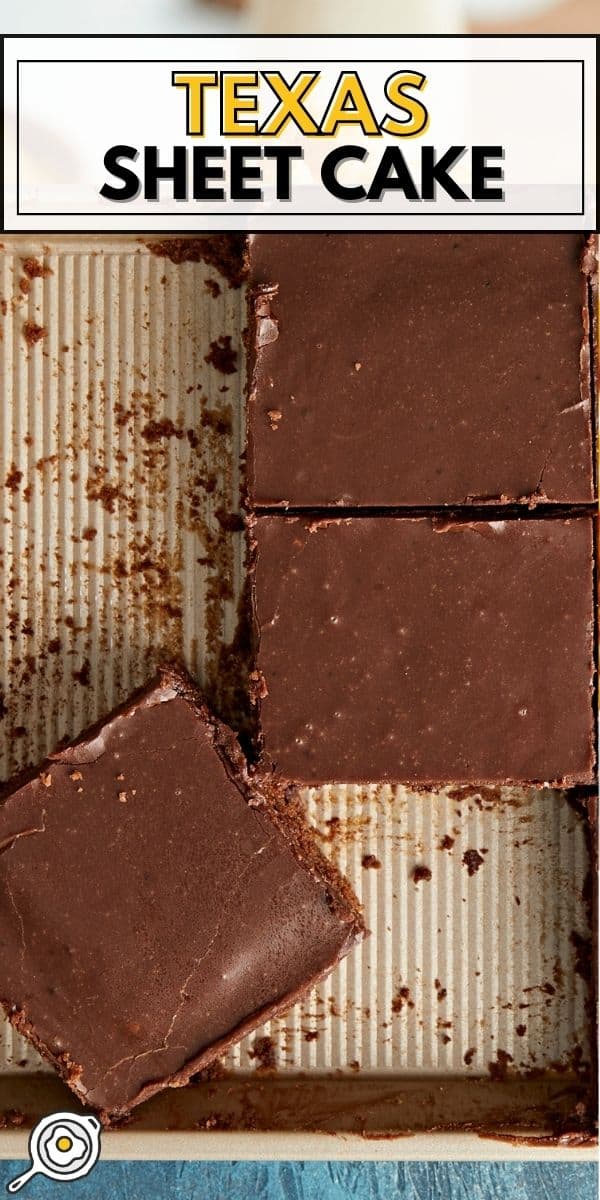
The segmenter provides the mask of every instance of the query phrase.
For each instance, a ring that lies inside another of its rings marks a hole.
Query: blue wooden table
[[[591,1163],[346,1163],[259,1163],[101,1162],[86,1179],[63,1185],[38,1177],[21,1193],[25,1198],[49,1200],[63,1194],[70,1200],[230,1200],[245,1200],[246,1196],[264,1200],[446,1200],[596,1200],[598,1192],[598,1167]],[[0,1195],[8,1182],[24,1168],[22,1162],[0,1161]]]

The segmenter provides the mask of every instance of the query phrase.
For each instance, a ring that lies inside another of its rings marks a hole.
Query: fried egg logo
[[[66,1182],[81,1178],[89,1173],[99,1159],[101,1124],[95,1116],[82,1116],[72,1113],[56,1113],[42,1119],[32,1130],[29,1141],[30,1168],[7,1185],[8,1193],[16,1193],[35,1175],[39,1173],[53,1180]]]

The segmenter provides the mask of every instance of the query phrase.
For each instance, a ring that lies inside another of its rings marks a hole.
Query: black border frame
[[[575,59],[515,59],[428,59],[432,62],[506,62],[519,61],[524,62],[577,63],[581,64],[581,208],[575,212],[515,213],[506,214],[498,213],[493,216],[528,217],[534,216],[555,217],[581,216],[585,214],[585,60]],[[569,41],[585,37],[594,41],[596,54],[596,82],[600,74],[600,34],[492,34],[467,33],[463,34],[402,34],[403,41],[422,40],[426,37],[435,38],[487,41],[508,40],[538,40],[542,37],[549,41]],[[98,39],[116,38],[133,41],[146,40],[160,41],[163,35],[139,33],[121,34],[30,34],[0,34],[2,76],[5,80],[5,42],[7,38],[55,40]],[[66,217],[97,216],[97,213],[34,213],[20,210],[19,202],[20,198],[19,161],[19,84],[21,64],[35,62],[139,62],[139,59],[98,60],[48,59],[17,59],[17,201],[16,212],[18,216],[52,217],[61,216]],[[4,162],[4,131],[3,127],[0,144],[0,233],[20,233],[24,235],[35,235],[46,231],[22,229],[7,231],[5,225]],[[600,180],[598,176],[598,139],[595,156],[596,164],[596,177],[594,206],[597,227],[600,213]],[[100,233],[115,234],[131,234],[131,228],[125,229],[98,230],[78,229],[69,232],[85,235]],[[425,213],[420,210],[411,215],[438,217],[472,217],[472,212]],[[148,236],[171,235],[177,232],[184,234],[192,232],[187,230],[175,230],[171,227],[165,229],[152,229],[144,231]],[[373,33],[361,35],[344,35],[368,43],[386,35]],[[215,40],[222,40],[226,35],[216,33],[203,35],[192,34],[188,37],[200,37],[210,43]],[[291,34],[287,35],[274,35],[280,40],[301,40],[310,34]],[[200,222],[203,216],[212,219],[225,214],[199,211],[198,216]],[[265,35],[259,34],[244,34],[244,40],[263,40]],[[212,227],[198,231],[207,233],[232,232],[230,228],[223,230]],[[321,41],[338,40],[341,35],[318,35]],[[493,230],[477,227],[473,233],[500,232],[497,228]],[[309,213],[297,215],[318,218],[332,214]],[[122,214],[139,220],[144,215],[138,212]],[[243,218],[257,215],[239,212],[230,216]],[[172,59],[149,59],[142,61],[170,63]],[[180,213],[162,212],[161,217],[181,216]],[[168,34],[165,38],[185,38],[186,35]],[[261,229],[261,232],[282,232],[278,227],[272,230]],[[238,58],[222,61],[239,62]],[[281,62],[295,61],[290,58]],[[328,60],[323,61],[332,62],[343,60]],[[302,232],[290,230],[286,233]],[[546,230],[540,230],[536,232],[550,232]],[[357,229],[349,232],[361,232]],[[520,232],[514,229],[508,232]]]

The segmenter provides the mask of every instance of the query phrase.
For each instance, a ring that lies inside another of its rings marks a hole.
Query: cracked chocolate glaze
[[[164,1087],[181,1085],[239,1038],[293,1002],[339,961],[365,933],[363,923],[350,889],[299,830],[297,809],[287,817],[285,803],[274,806],[249,779],[235,735],[211,718],[187,680],[171,669],[106,721],[9,787],[0,806],[0,996],[11,1020],[57,1068],[81,1100],[99,1110],[105,1120],[126,1114],[132,1106]]]
[[[582,234],[441,234],[267,234],[250,236],[248,256],[250,288],[250,377],[248,403],[248,488],[250,504],[257,506],[437,506],[490,503],[585,503],[593,500],[589,287],[596,292],[595,256]]]
[[[570,784],[594,782],[593,654],[592,517],[467,522],[389,517],[318,520],[262,515],[253,519],[253,600],[257,633],[256,672],[263,758],[285,777],[307,784],[395,782],[414,786],[485,783]]]

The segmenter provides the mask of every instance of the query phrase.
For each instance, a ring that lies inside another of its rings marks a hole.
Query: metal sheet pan
[[[0,778],[39,758],[65,736],[74,736],[148,678],[158,659],[180,656],[222,713],[235,718],[238,620],[244,585],[244,537],[240,527],[240,458],[243,447],[243,296],[203,262],[171,263],[137,238],[15,237],[6,238],[0,257],[0,359],[2,379],[0,569]],[[340,786],[306,791],[307,810],[326,852],[333,855],[363,900],[372,937],[304,1002],[235,1048],[211,1078],[143,1105],[126,1131],[108,1134],[109,1153],[195,1157],[221,1154],[223,1128],[228,1129],[226,1156],[281,1156],[334,1154],[330,1133],[338,1132],[335,1154],[353,1156],[356,1138],[478,1123],[547,1133],[553,1116],[587,1102],[593,1057],[589,983],[580,970],[580,947],[590,938],[590,848],[585,815],[565,792],[510,789],[415,794],[401,788]],[[7,1023],[0,1026],[0,1111],[19,1110],[31,1117],[74,1100]],[[9,1122],[0,1136],[0,1153],[15,1153],[26,1135]],[[379,1140],[377,1156],[407,1156],[407,1143]],[[464,1135],[450,1134],[435,1153],[466,1153]],[[413,881],[416,866],[426,866],[432,877]],[[471,1138],[473,1157],[483,1157],[481,1141]]]

